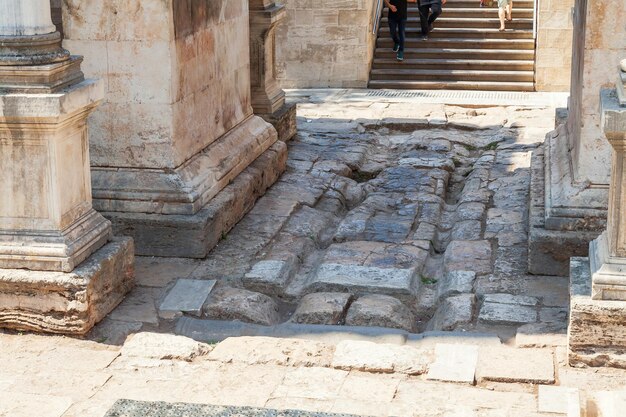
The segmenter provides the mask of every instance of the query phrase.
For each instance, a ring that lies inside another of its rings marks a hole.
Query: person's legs
[[[442,7],[441,3],[435,3],[431,4],[431,12],[430,16],[428,20],[429,28],[441,14],[442,12]]]
[[[509,0],[507,12],[507,20],[512,21],[512,13],[513,1],[511,0]]]
[[[430,5],[423,5],[425,6],[420,5],[418,9],[418,11],[419,9],[421,30],[422,36],[426,36],[428,33],[428,19],[430,11]]]
[[[391,37],[394,43],[394,52],[397,52],[397,46],[400,45],[400,40],[398,36],[398,21],[393,18],[389,17],[388,21],[390,32]]]
[[[500,6],[498,14],[499,13],[500,26],[499,30],[502,31],[506,30],[505,29],[505,7],[501,7]]]
[[[397,53],[397,60],[399,61],[403,61],[404,51],[405,35],[406,19],[401,19],[403,20],[398,20],[398,29],[399,43],[399,47]]]
[[[398,21],[398,30],[399,46],[399,50],[404,52],[405,36],[406,24],[407,20],[403,19]]]

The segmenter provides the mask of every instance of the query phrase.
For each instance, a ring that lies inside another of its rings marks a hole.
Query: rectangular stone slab
[[[365,266],[327,263],[321,265],[307,287],[309,292],[330,291],[348,291],[354,293],[375,293],[403,297],[413,297],[417,292],[416,273],[415,269],[381,268]]]
[[[478,359],[478,346],[473,345],[449,344],[437,344],[435,348],[435,362],[431,365],[426,379],[453,382],[462,382],[474,384],[475,373]]]
[[[215,280],[203,280],[179,279],[163,301],[159,309],[159,315],[163,318],[172,318],[181,313],[188,313],[196,316],[200,316],[202,308],[206,300],[217,281]]]

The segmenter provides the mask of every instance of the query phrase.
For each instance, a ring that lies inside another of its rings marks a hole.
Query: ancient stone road
[[[494,107],[476,108],[375,101],[327,102],[323,96],[300,97],[298,136],[289,143],[288,171],[204,260],[137,258],[137,286],[124,302],[88,335],[88,341],[42,336],[0,334],[0,354],[13,359],[0,372],[0,387],[12,400],[0,400],[0,416],[101,416],[119,398],[304,409],[382,416],[518,416],[577,415],[603,398],[624,402],[623,397],[606,391],[624,390],[626,372],[618,370],[583,370],[567,368],[565,351],[568,302],[568,278],[526,275],[531,153],[554,126],[554,107]],[[231,334],[298,334],[299,340],[261,337],[233,338],[211,346],[179,336],[149,334],[144,332],[184,334],[205,341],[218,341]],[[212,331],[213,320],[224,320],[222,328]],[[326,325],[332,333],[307,325]]]
[[[199,292],[211,292],[206,303],[201,295],[195,313],[181,308],[181,312],[204,319],[233,320],[272,326],[283,322],[388,327],[419,333],[428,330],[493,330],[506,337],[546,330],[565,334],[567,303],[567,278],[527,276],[526,272],[530,155],[554,124],[553,108],[491,107],[478,109],[441,105],[412,106],[405,103],[364,102],[331,104],[314,98],[299,104],[299,135],[289,143],[288,170],[248,214],[203,261],[138,258],[138,287],[102,327],[128,327],[116,321],[137,315],[136,321],[155,328],[171,326],[175,313],[158,312],[162,300],[178,279],[217,281]],[[188,282],[193,294],[201,283]]]

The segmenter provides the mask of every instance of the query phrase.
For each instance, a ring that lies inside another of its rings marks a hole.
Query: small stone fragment
[[[220,320],[240,320],[244,322],[266,325],[272,325],[280,322],[279,310],[278,306],[273,299],[263,294],[241,289],[229,287],[221,287],[214,290],[211,294],[204,308],[204,314],[206,318]]]
[[[403,329],[409,331],[413,331],[416,323],[412,313],[409,309],[396,298],[389,296],[377,294],[370,294],[361,297],[352,304],[348,311],[345,324],[353,326],[367,326],[386,327]]]
[[[348,306],[353,297],[350,293],[335,293],[321,292],[319,293],[312,293],[304,296],[301,300],[296,310],[293,314],[290,320],[291,322],[305,324],[318,324],[333,325],[340,324],[343,320]]]

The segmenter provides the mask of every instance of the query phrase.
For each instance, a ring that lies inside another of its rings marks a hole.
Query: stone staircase
[[[448,0],[427,41],[422,40],[417,5],[410,3],[405,46],[404,62],[398,62],[392,49],[393,43],[390,39],[386,9],[381,20],[369,84],[369,88],[410,89],[439,89],[505,91],[534,91],[535,40],[533,34],[534,9],[532,0],[518,0],[514,1],[513,22],[507,22],[507,30],[499,33],[498,7],[479,7],[479,0]]]

